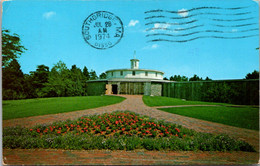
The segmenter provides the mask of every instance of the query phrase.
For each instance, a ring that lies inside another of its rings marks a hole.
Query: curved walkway
[[[12,126],[16,126],[18,125],[28,127],[33,126],[37,124],[46,124],[51,123],[55,121],[70,119],[76,119],[82,116],[87,115],[99,114],[108,113],[118,110],[126,110],[138,113],[139,114],[146,115],[158,119],[178,124],[190,129],[193,129],[200,132],[216,133],[217,134],[222,133],[227,134],[232,137],[243,140],[249,143],[255,147],[255,149],[259,150],[259,132],[257,131],[235,127],[217,123],[206,121],[174,114],[169,113],[158,110],[155,108],[146,106],[142,100],[142,96],[132,95],[119,95],[126,98],[123,102],[116,104],[98,108],[64,113],[48,115],[38,116],[23,118],[7,120],[3,120],[3,127]]]

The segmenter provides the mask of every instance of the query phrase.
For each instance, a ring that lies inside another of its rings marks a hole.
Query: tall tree
[[[252,73],[248,73],[245,77],[247,79],[259,79],[259,71],[254,70]]]
[[[34,89],[36,94],[37,94],[37,97],[45,97],[47,96],[46,87],[45,89],[47,82],[48,84],[49,72],[49,67],[42,64],[43,65],[38,65],[36,71],[30,72],[32,79],[28,78],[27,81],[31,81],[31,83]]]
[[[9,65],[4,68],[3,69],[3,75],[2,79],[3,87],[3,99],[13,99],[26,98],[26,96],[24,93],[24,86],[23,88],[24,82],[24,76],[22,70],[21,72],[21,67],[17,60],[15,59],[13,59],[9,64]]]
[[[51,96],[60,96],[58,97],[64,96],[68,96],[68,88],[71,84],[71,81],[67,78],[69,78],[69,71],[66,66],[66,64],[61,61],[58,62],[58,63],[53,66],[51,70],[49,75],[48,90],[48,95]]]
[[[2,30],[2,67],[5,68],[12,60],[16,59],[26,50],[28,50],[23,46],[21,44],[21,40],[18,34],[10,34],[10,31],[8,30]]]
[[[44,87],[44,84],[48,82],[49,71],[49,67],[42,64],[43,65],[38,65],[36,71],[30,72],[33,78],[34,83],[33,83],[35,88],[40,88]]]
[[[73,65],[70,71],[70,78],[72,83],[68,93],[69,96],[79,96],[84,95],[84,81],[85,81],[83,77],[83,74],[80,68],[79,68],[75,65]]]
[[[91,70],[90,73],[90,80],[96,80],[98,78],[96,72],[93,70]]]
[[[86,66],[84,66],[83,70],[83,74],[87,81],[88,80],[90,79],[90,74]]]

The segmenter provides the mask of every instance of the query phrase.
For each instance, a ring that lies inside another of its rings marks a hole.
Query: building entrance
[[[112,85],[112,94],[118,94],[118,85]]]

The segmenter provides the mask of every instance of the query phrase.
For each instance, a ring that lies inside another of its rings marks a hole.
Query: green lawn
[[[146,105],[151,107],[156,106],[166,106],[183,105],[229,105],[231,104],[221,103],[206,102],[198,101],[185,101],[181,99],[167,97],[155,96],[143,96],[143,100]]]
[[[171,113],[182,115],[199,119],[215,122],[238,127],[256,130],[259,130],[259,108],[247,107],[235,107],[215,106],[217,107],[211,106],[207,107],[205,106],[203,107],[198,106],[194,107],[189,107],[167,108],[162,108],[159,110],[165,111]]]
[[[13,100],[3,101],[3,120],[18,118],[41,115],[61,113],[74,111],[87,109],[99,107],[113,104],[121,102],[126,98],[115,96],[83,96],[81,97],[66,97],[44,98],[33,99],[19,100]]]

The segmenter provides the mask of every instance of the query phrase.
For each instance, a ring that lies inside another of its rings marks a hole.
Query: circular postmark
[[[98,11],[94,13],[93,13],[85,19],[85,20],[82,27],[82,34],[85,41],[91,46],[97,49],[105,49],[110,48],[117,44],[121,39],[123,36],[124,31],[123,24],[120,18],[114,15],[113,13],[105,11]]]

